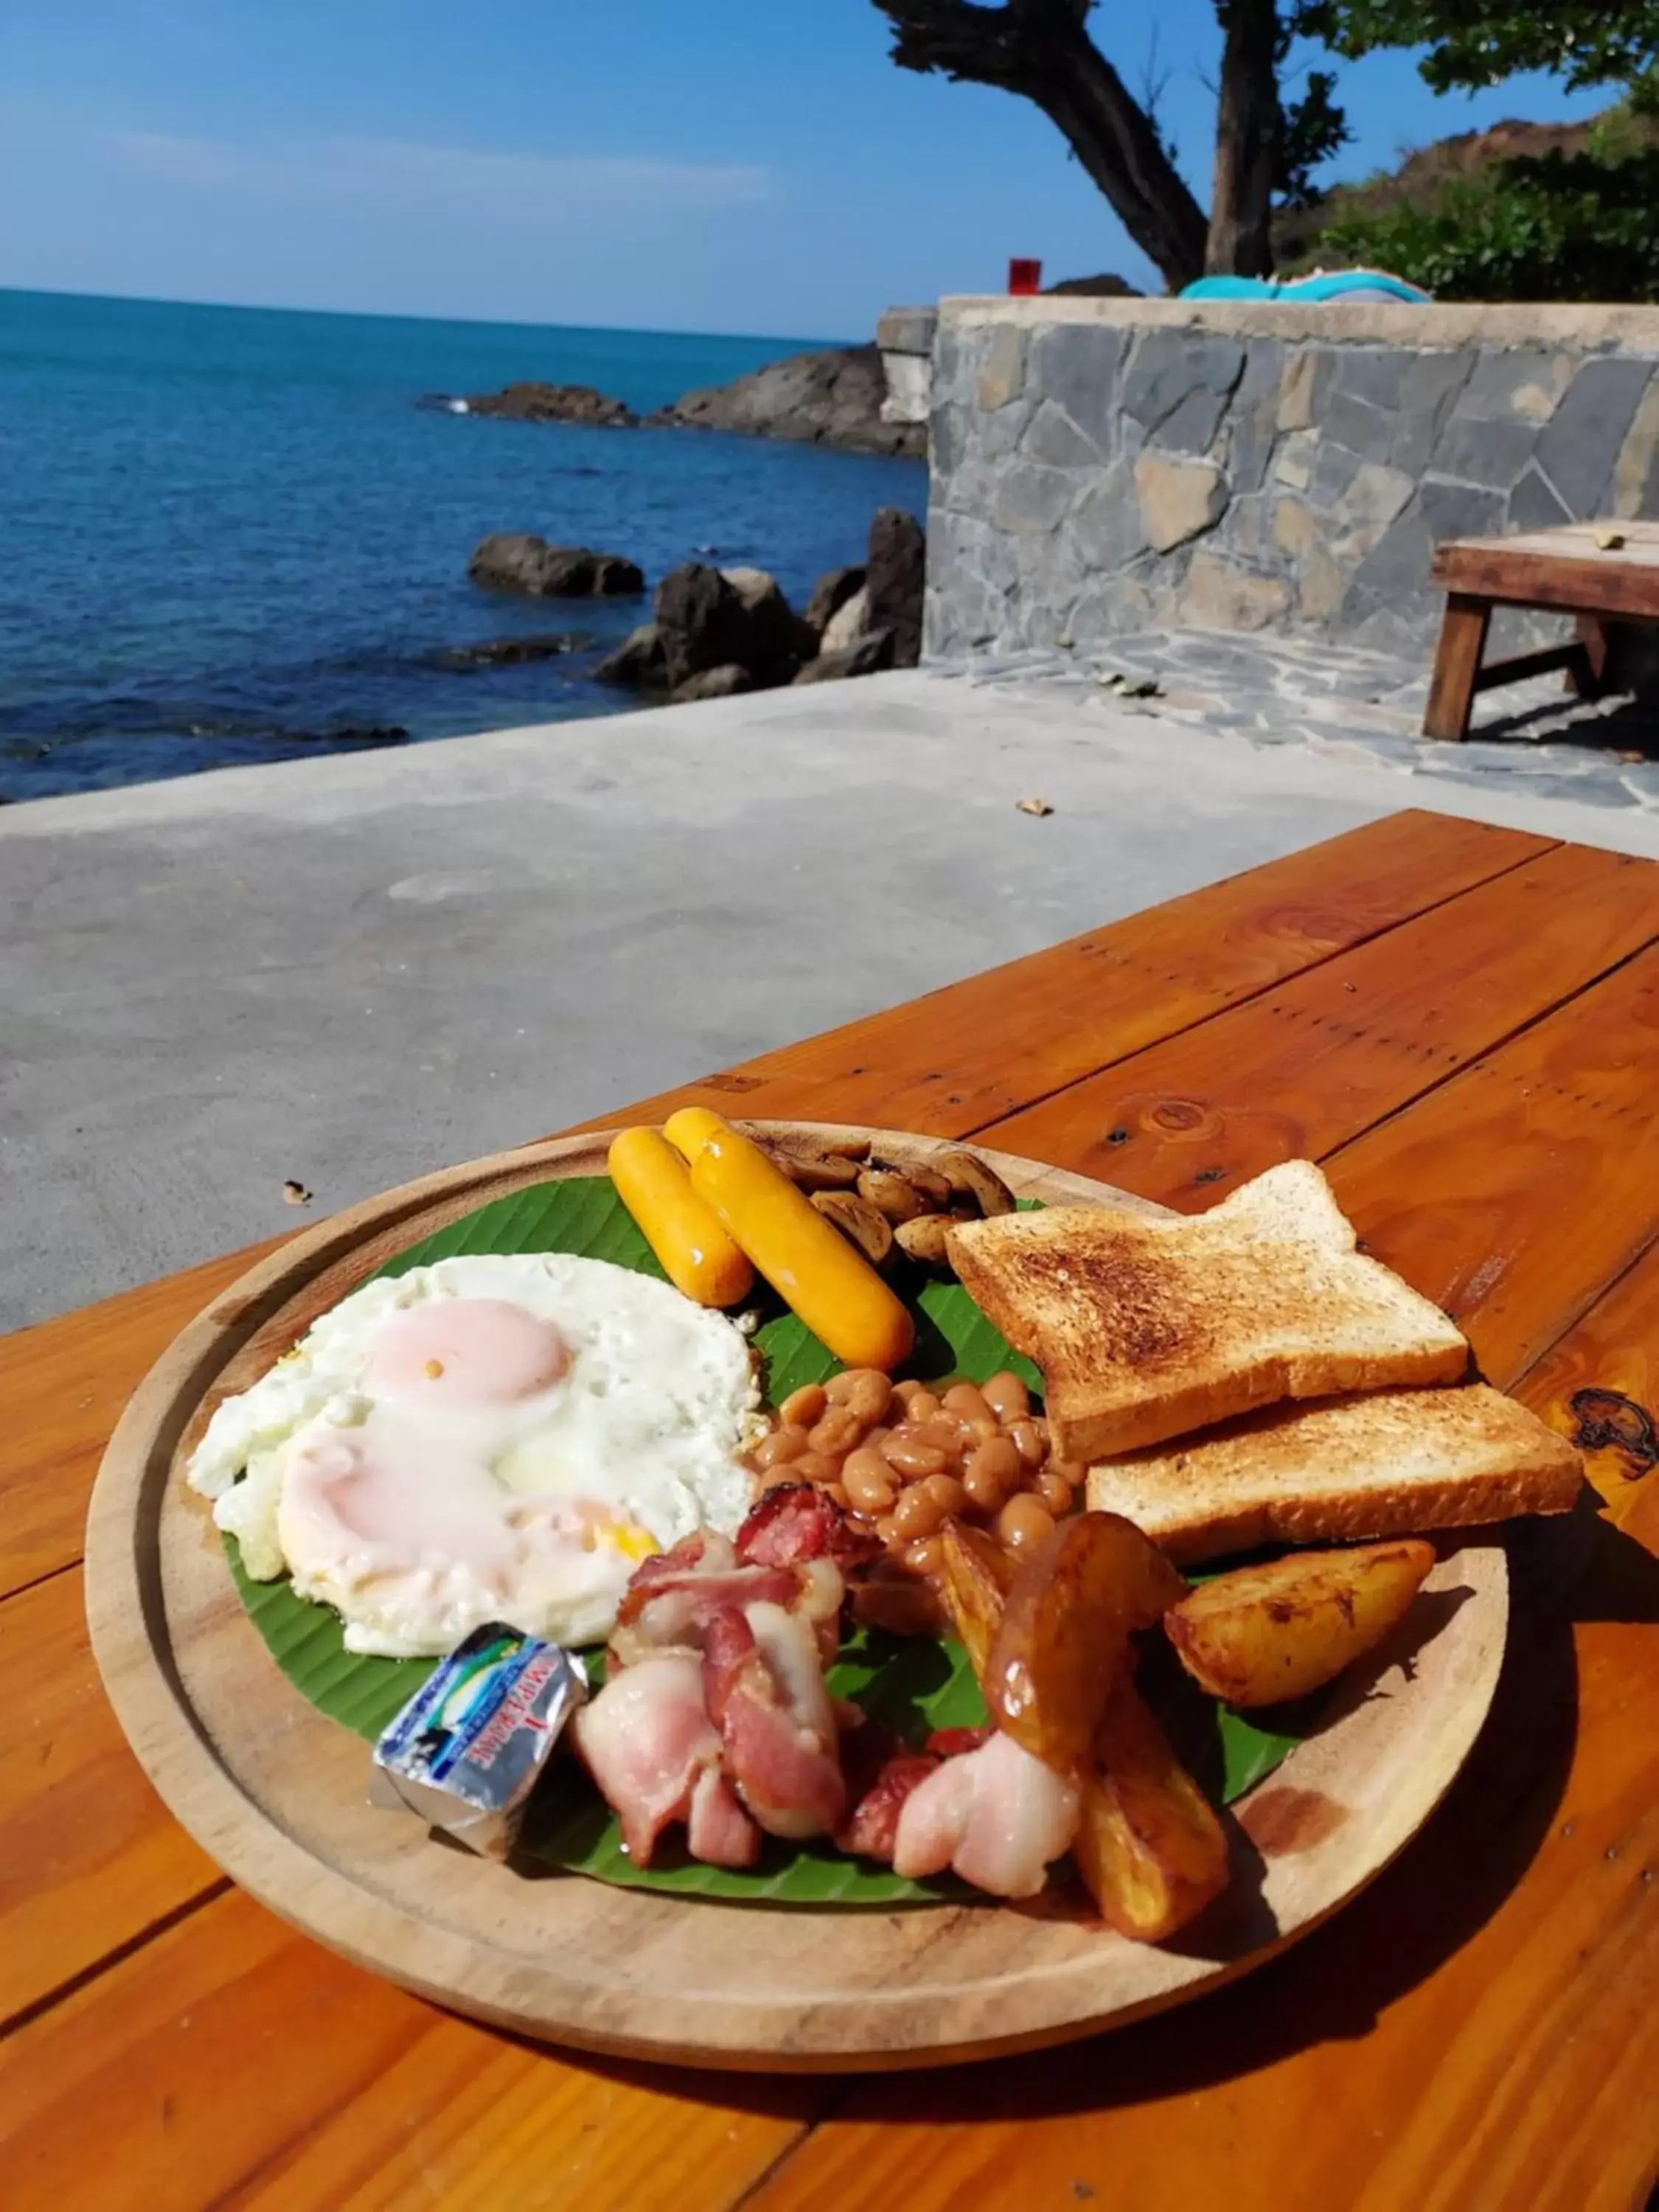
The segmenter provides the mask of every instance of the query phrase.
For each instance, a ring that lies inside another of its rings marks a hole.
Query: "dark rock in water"
[[[817,648],[817,639],[789,607],[775,579],[762,570],[742,568],[723,571],[692,562],[672,571],[657,588],[654,625],[660,637],[667,682],[678,691],[690,678],[712,669],[735,665],[747,669],[759,685],[787,683]]]
[[[884,629],[865,633],[854,646],[839,651],[821,653],[800,669],[793,680],[797,686],[867,675],[892,666],[893,631]]]
[[[748,669],[738,664],[726,664],[705,670],[685,679],[672,694],[671,703],[690,703],[696,701],[731,696],[757,688],[755,678]]]
[[[540,537],[526,533],[496,533],[482,541],[469,561],[468,576],[486,587],[536,596],[600,597],[634,595],[644,590],[644,574],[636,564],[621,556],[582,548],[553,547]]]
[[[820,636],[834,616],[866,583],[866,569],[860,565],[832,569],[820,578],[811,596],[802,617],[806,624]]]
[[[599,664],[592,672],[595,681],[646,688],[664,688],[668,681],[665,641],[658,624],[653,622],[638,626],[611,655]]]
[[[727,385],[693,391],[647,419],[652,424],[728,430],[891,455],[922,457],[927,449],[926,424],[888,423],[881,418],[886,388],[879,349],[873,344],[798,354],[752,371]]]
[[[440,649],[428,657],[432,665],[454,672],[471,672],[480,668],[534,662],[589,649],[597,642],[589,634],[573,632],[512,637],[471,645]]]
[[[866,562],[868,604],[867,629],[890,629],[893,637],[892,665],[902,668],[918,665],[920,659],[926,564],[926,536],[916,518],[894,507],[879,510],[871,526]]]
[[[469,396],[465,402],[467,411],[474,415],[521,421],[574,422],[604,428],[636,427],[640,417],[621,400],[582,385],[556,385],[536,381],[520,381],[496,393]]]

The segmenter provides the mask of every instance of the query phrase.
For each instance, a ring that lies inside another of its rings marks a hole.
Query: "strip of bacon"
[[[877,1536],[855,1531],[842,1509],[825,1491],[810,1483],[780,1485],[763,1496],[749,1514],[736,1538],[737,1557],[746,1562],[764,1565],[787,1565],[822,1559],[833,1559],[844,1573],[884,1555],[884,1548]]]
[[[761,1849],[761,1831],[750,1819],[723,1772],[717,1768],[708,1768],[698,1778],[691,1796],[688,1826],[688,1845],[692,1856],[708,1863],[735,1869],[752,1867]]]
[[[946,1759],[908,1794],[899,1814],[892,1860],[896,1873],[918,1879],[951,1867],[963,1879],[994,1895],[1013,1898],[1033,1896],[1045,1886],[1047,1865],[1067,1849],[1076,1831],[1079,1809],[1078,1786],[1033,1757],[1006,1735],[994,1731],[979,1748]]]
[[[834,1838],[837,1849],[854,1855],[877,1859],[890,1864],[896,1844],[899,1818],[908,1795],[938,1768],[939,1759],[930,1752],[913,1753],[879,1724],[867,1720],[843,1737],[843,1761],[851,1811]]]
[[[703,1653],[703,1686],[708,1713],[720,1730],[725,1768],[750,1815],[769,1833],[798,1840],[836,1832],[846,1810],[846,1790],[839,1764],[838,1732],[811,1625],[779,1605],[763,1602],[719,1613],[708,1623]]]
[[[695,1654],[658,1651],[607,1680],[596,1698],[576,1713],[572,1725],[576,1747],[606,1801],[619,1817],[627,1855],[641,1867],[648,1866],[664,1829],[690,1816],[702,1778],[719,1772],[722,1741],[704,1706],[702,1666]],[[712,1817],[705,1798],[705,1820]]]

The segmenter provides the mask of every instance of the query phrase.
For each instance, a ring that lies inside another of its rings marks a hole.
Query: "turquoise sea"
[[[0,799],[13,800],[386,741],[348,733],[403,729],[412,740],[619,709],[629,701],[591,683],[591,667],[647,611],[639,602],[526,601],[482,593],[465,576],[471,547],[489,531],[520,529],[629,556],[655,580],[689,557],[770,568],[797,603],[822,570],[859,557],[872,514],[885,503],[923,510],[923,465],[714,434],[499,422],[419,405],[423,395],[489,391],[520,378],[593,384],[643,410],[796,349],[805,342],[210,307],[0,291],[0,503],[9,554],[0,581]],[[453,647],[521,634],[574,630],[594,642],[569,658],[460,672],[442,662]]]

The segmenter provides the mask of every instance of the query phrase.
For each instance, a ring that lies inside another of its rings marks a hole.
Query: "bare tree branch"
[[[1031,100],[1056,124],[1129,233],[1176,290],[1199,275],[1204,267],[1207,228],[1204,214],[1169,156],[1154,121],[1087,33],[1090,0],[1006,0],[1000,6],[977,4],[977,0],[872,0],[894,28],[893,58],[903,68],[1000,88]]]

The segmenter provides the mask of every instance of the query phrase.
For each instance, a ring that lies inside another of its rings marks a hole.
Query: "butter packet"
[[[503,1624],[487,1624],[473,1631],[434,1670],[378,1740],[374,1751],[369,1800],[378,1805],[405,1808],[481,1855],[505,1860],[512,1848],[530,1796],[567,1720],[588,1694],[586,1674],[579,1657]]]

